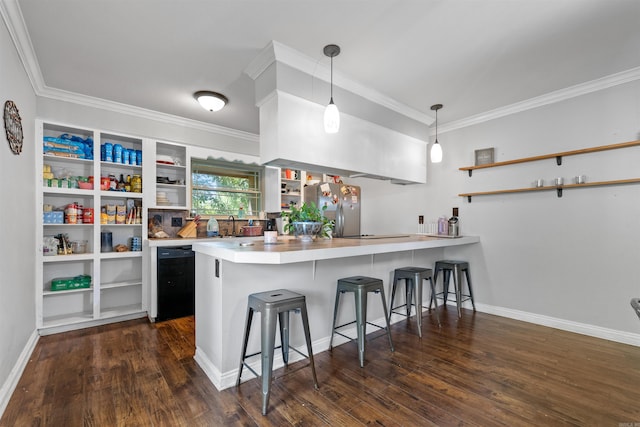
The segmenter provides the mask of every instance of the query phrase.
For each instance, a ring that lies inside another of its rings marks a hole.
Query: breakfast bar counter
[[[337,280],[344,277],[363,275],[382,279],[388,295],[393,269],[410,265],[432,268],[435,261],[446,258],[455,258],[458,253],[481,240],[475,236],[465,236],[454,238],[417,235],[374,236],[357,239],[346,238],[320,239],[307,243],[288,236],[279,236],[277,244],[265,244],[261,237],[230,239],[221,239],[217,241],[193,242],[192,247],[196,254],[196,285],[195,298],[196,348],[195,359],[215,386],[221,390],[235,384],[239,362],[248,294],[279,289],[286,289],[306,295],[314,354],[328,349],[336,285]],[[290,336],[291,344],[306,353],[305,341],[297,315],[292,314]],[[338,314],[338,323],[342,324],[355,319],[355,309],[345,297]],[[256,323],[249,340],[248,353],[257,352],[260,346],[258,319],[253,318]],[[383,320],[382,307],[372,301],[368,309],[368,317],[374,324]],[[282,365],[281,355],[274,358],[274,370]],[[255,356],[254,369],[260,371],[260,358]],[[347,341],[336,336],[334,346]],[[429,291],[424,291],[425,302],[429,301]],[[290,362],[297,360],[292,352]],[[358,356],[354,350],[354,364]],[[247,374],[242,380],[251,378]]]

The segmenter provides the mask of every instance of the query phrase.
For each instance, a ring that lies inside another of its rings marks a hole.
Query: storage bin
[[[91,284],[91,275],[79,275],[74,277],[58,278],[52,279],[51,284],[51,291],[57,291],[75,289],[85,288],[89,288]]]
[[[61,211],[53,211],[49,212],[43,212],[43,223],[46,224],[63,224],[64,220],[64,213]]]

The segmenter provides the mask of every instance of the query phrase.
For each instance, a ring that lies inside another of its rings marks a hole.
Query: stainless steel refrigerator
[[[335,221],[333,237],[349,237],[360,236],[360,223],[361,191],[359,186],[348,185],[344,184],[325,182],[320,183],[307,186],[303,189],[305,202],[313,202],[320,208],[327,206],[324,212],[325,217]]]

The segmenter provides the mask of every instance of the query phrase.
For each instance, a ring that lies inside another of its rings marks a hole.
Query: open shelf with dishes
[[[524,192],[547,191],[555,191],[559,197],[562,197],[563,191],[565,189],[571,189],[601,186],[619,185],[640,183],[640,178],[634,178],[630,179],[614,180],[593,182],[578,184],[565,184],[557,186],[551,186],[533,187],[488,191],[483,192],[463,193],[458,195],[462,197],[466,197],[470,203],[474,196],[492,195]]]
[[[304,188],[308,185],[316,184],[322,182],[333,182],[336,177],[318,172],[314,172],[284,168],[280,170],[280,207],[282,211],[287,211],[292,203],[298,207],[304,202]]]
[[[468,172],[470,178],[474,170],[491,168],[550,159],[555,159],[558,166],[562,166],[562,158],[564,157],[632,147],[640,146],[640,140],[635,140],[621,143],[592,147],[562,152],[553,153],[480,165],[461,167],[459,170]],[[541,185],[533,187],[518,188],[477,192],[463,193],[458,194],[458,196],[467,198],[468,202],[472,202],[472,197],[479,196],[542,191],[554,191],[558,197],[562,197],[564,189],[571,189],[603,186],[622,185],[640,183],[640,178],[629,178],[627,179],[587,182],[581,182],[576,180],[576,183],[570,184],[558,183],[557,185],[545,186]]]
[[[153,207],[157,209],[188,209],[189,204],[189,184],[190,180],[189,161],[187,153],[187,146],[165,142],[156,142],[153,144],[156,155],[155,158],[155,172],[153,185],[155,195]]]
[[[146,229],[146,215],[142,208],[143,197],[141,183],[143,167],[137,160],[142,158],[142,139],[69,125],[50,123],[38,120],[36,124],[36,145],[44,147],[35,151],[36,171],[38,175],[36,192],[41,210],[37,215],[36,244],[43,249],[38,251],[36,266],[36,300],[37,328],[43,334],[144,316],[146,309],[143,304],[142,273],[142,238]],[[131,286],[109,286],[111,271],[129,271]],[[106,231],[123,252],[103,252],[103,235]],[[107,303],[108,310],[102,310],[101,295],[106,288],[113,303]],[[114,181],[125,183],[117,191],[109,190]],[[135,175],[139,179],[136,193],[130,183]],[[131,238],[135,239],[137,251],[132,251]],[[104,157],[105,148],[110,147],[111,155]],[[113,224],[100,224],[109,221],[113,212]],[[110,263],[108,269],[101,268],[105,262]],[[118,145],[118,156],[113,150]],[[129,308],[118,311],[118,306]]]
[[[301,177],[302,177],[302,171],[291,169],[282,169],[280,178],[281,204],[281,210],[285,211],[289,210],[291,205],[300,206],[302,202],[302,191],[303,185]]]

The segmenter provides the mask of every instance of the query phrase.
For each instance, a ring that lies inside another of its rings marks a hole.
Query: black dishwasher
[[[190,246],[182,246],[178,247],[168,247],[158,248],[157,259],[157,295],[158,295],[156,320],[160,321],[193,315],[195,311],[195,255]]]

